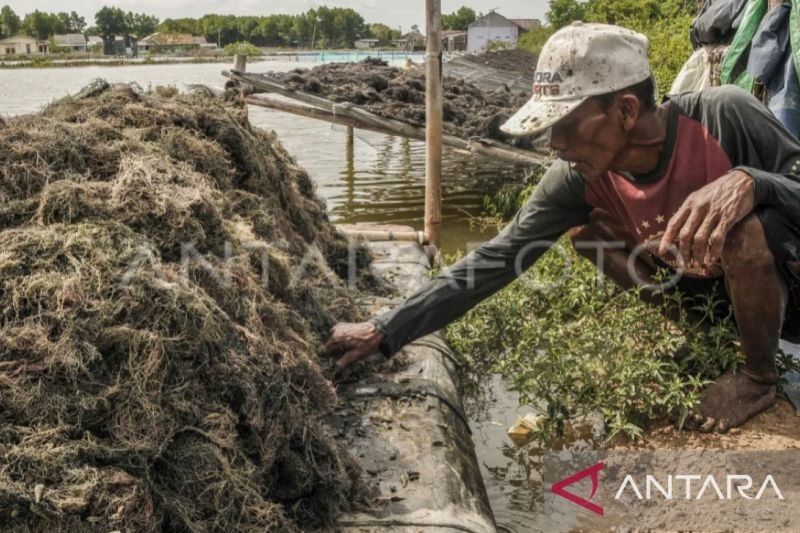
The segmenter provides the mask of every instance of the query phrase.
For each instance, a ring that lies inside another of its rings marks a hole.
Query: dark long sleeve
[[[385,335],[380,350],[387,356],[392,355],[405,345],[418,338],[440,329],[455,320],[484,299],[498,291],[524,272],[555,243],[562,234],[571,228],[586,223],[590,208],[585,201],[585,177],[572,171],[566,163],[558,161],[550,168],[525,205],[496,237],[482,245],[436,277],[396,308],[372,319],[373,325]]]
[[[753,176],[755,185],[755,206],[773,206],[800,225],[800,141],[791,135],[771,112],[753,96],[735,86],[725,86],[706,90],[701,93],[688,93],[677,97],[687,111],[707,125],[729,155],[733,166]]]
[[[773,206],[800,225],[800,141],[790,134],[772,114],[753,98],[748,98],[740,103],[741,109],[737,118],[741,121],[741,126],[753,147],[743,152],[746,158],[737,167],[754,177],[756,206]]]

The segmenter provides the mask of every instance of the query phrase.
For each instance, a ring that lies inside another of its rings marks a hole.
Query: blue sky
[[[236,1],[214,0],[70,0],[0,0],[0,5],[8,4],[20,16],[37,9],[45,11],[76,11],[86,18],[88,24],[93,25],[95,12],[104,5],[115,6],[127,11],[142,12],[155,15],[161,18],[198,17],[208,13],[251,15],[264,15],[280,13],[298,13],[320,5],[332,7],[350,7],[361,13],[368,22],[381,22],[394,27],[401,26],[404,32],[413,24],[424,26],[424,0],[416,0],[409,2],[400,2],[372,0],[333,0],[329,1],[307,0],[242,0]],[[543,18],[549,0],[442,0],[442,10],[446,13],[454,11],[464,4],[478,11],[486,12],[496,7],[499,13],[510,18]]]

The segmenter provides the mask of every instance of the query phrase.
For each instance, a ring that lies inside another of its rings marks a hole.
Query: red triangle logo
[[[553,493],[574,503],[600,516],[604,516],[604,509],[600,506],[591,502],[599,487],[599,473],[604,467],[602,460],[595,465],[572,475],[557,482],[552,485],[551,489]],[[592,492],[588,499],[583,498],[564,489],[566,487],[587,477],[591,477],[592,485]]]

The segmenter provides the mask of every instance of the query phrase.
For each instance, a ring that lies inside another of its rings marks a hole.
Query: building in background
[[[509,19],[520,27],[520,34],[531,30],[532,29],[542,27],[541,20],[537,19]]]
[[[494,11],[492,11],[487,14],[479,18],[468,27],[467,46],[467,53],[474,54],[484,52],[495,47],[504,48],[516,48],[519,35],[522,29],[520,25]]]
[[[138,57],[138,47],[136,37],[132,35],[118,35],[114,37],[114,41],[110,43],[110,48],[105,51],[106,55],[112,55],[120,57]]]
[[[83,34],[55,34],[53,38],[54,49],[49,51],[52,53],[65,52],[87,52],[87,41]]]
[[[188,34],[170,33],[165,33],[157,32],[138,41],[137,45],[140,51],[144,51],[158,53],[165,53],[188,52],[196,51],[202,48],[215,47],[214,43],[210,45],[203,36],[199,37]]]
[[[379,39],[357,39],[354,44],[356,49],[368,49],[377,47],[379,44]]]
[[[102,52],[103,48],[103,41],[102,37],[98,36],[89,36],[87,39],[87,50],[94,52]]]
[[[418,31],[412,31],[402,36],[400,39],[392,41],[396,47],[407,51],[424,50],[426,47],[426,37]]]
[[[0,56],[6,57],[20,55],[40,55],[48,53],[48,43],[45,41],[40,41],[32,37],[25,35],[18,35],[0,40]]]

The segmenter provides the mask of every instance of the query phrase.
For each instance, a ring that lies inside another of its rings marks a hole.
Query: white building
[[[507,48],[516,48],[520,29],[520,25],[493,11],[474,21],[468,28],[467,45],[467,53],[473,54],[486,51],[492,43]]]
[[[374,48],[378,46],[380,41],[377,39],[360,39],[356,40],[354,44],[356,49],[367,49]]]
[[[48,54],[48,45],[46,41],[40,41],[26,35],[18,35],[0,40],[0,56],[31,55]]]

